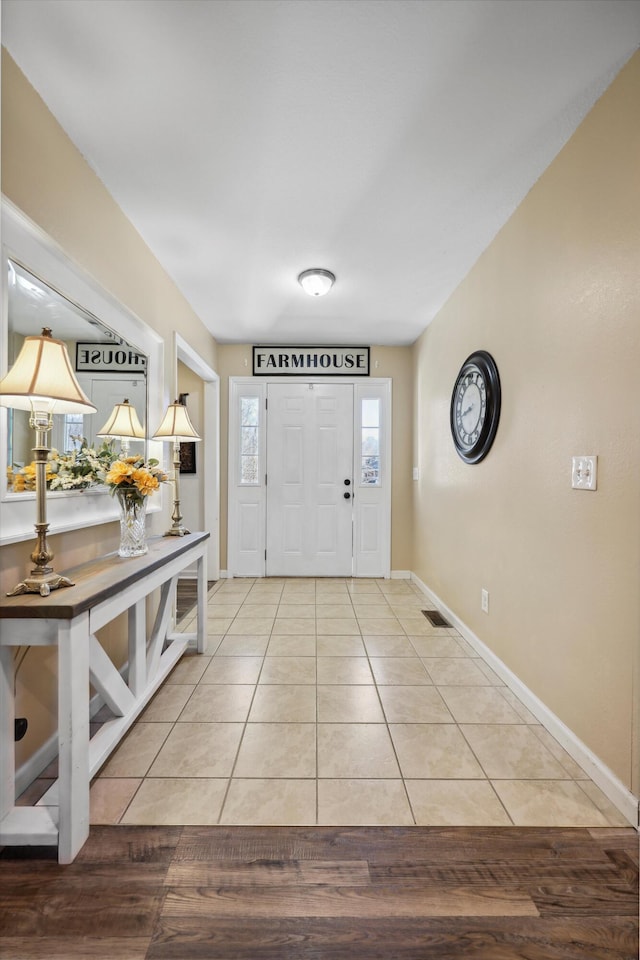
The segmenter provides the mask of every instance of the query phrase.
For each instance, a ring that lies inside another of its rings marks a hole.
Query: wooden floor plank
[[[529,894],[494,887],[445,887],[405,884],[400,887],[367,886],[363,887],[309,886],[279,886],[275,884],[267,887],[185,888],[169,888],[162,913],[166,917],[274,917],[281,918],[304,917],[352,917],[357,918],[451,916],[533,916],[539,914]]]
[[[7,960],[145,960],[150,941],[150,937],[107,937],[61,938],[55,939],[48,937],[13,937],[0,940],[0,956]]]
[[[151,937],[163,903],[163,892],[156,888],[155,892],[142,891],[132,885],[123,885],[116,887],[80,887],[67,889],[64,893],[47,891],[25,897],[18,892],[12,896],[6,893],[2,896],[2,910],[0,914],[0,957],[3,956],[3,938],[28,936],[54,938],[66,937],[79,938],[107,938],[116,934],[122,937]]]
[[[107,826],[92,826],[89,840],[81,850],[75,862],[82,863],[126,862],[131,863],[150,862],[169,863],[173,858],[183,831],[183,827],[133,826],[119,826],[115,828]]]
[[[183,578],[178,581],[176,592],[176,619],[179,623],[185,616],[190,615],[194,612],[197,600],[197,580]],[[207,581],[207,592],[215,585],[216,581]]]
[[[53,891],[57,888],[70,890],[79,889],[86,885],[98,889],[103,888],[108,889],[110,884],[124,882],[131,884],[142,885],[155,884],[160,889],[165,881],[169,862],[160,862],[154,859],[131,861],[123,857],[105,862],[100,860],[89,862],[77,860],[67,865],[62,865],[48,861],[43,862],[23,860],[13,861],[10,868],[0,860],[0,897],[14,889],[19,885],[21,892],[29,888]],[[125,868],[135,862],[135,869],[129,877],[125,872]]]
[[[282,860],[255,860],[247,862],[223,860],[207,861],[200,860],[192,861],[181,860],[171,864],[166,874],[165,884],[172,887],[187,886],[250,886],[275,885],[279,886],[308,884],[359,885],[370,882],[368,862],[361,860],[344,861]]]
[[[601,916],[638,917],[638,892],[634,887],[624,883],[594,884],[574,884],[554,883],[542,886],[531,892],[532,899],[536,904],[541,916],[568,915]]]
[[[350,918],[281,920],[249,920],[241,924],[233,920],[201,918],[196,928],[190,921],[162,918],[149,950],[147,960],[305,960],[525,960],[637,960],[637,929],[631,921],[609,921],[585,920],[578,922],[526,918],[464,919],[447,918],[378,920],[372,919],[357,923]]]
[[[639,883],[638,864],[629,854],[626,850],[612,849],[606,851],[609,858],[615,865],[618,877],[633,885],[637,892],[639,888]]]
[[[434,863],[430,861],[409,862],[380,865],[376,863],[370,865],[371,882],[386,884],[411,880],[434,884],[495,884],[501,886],[519,886],[557,881],[602,884],[622,879],[632,882],[632,877],[628,871],[619,869],[609,859],[573,862],[564,860],[559,862],[550,861],[546,858],[538,859],[516,861],[494,860],[464,863]]]
[[[540,828],[398,827],[382,828],[284,827],[188,827],[183,827],[183,833],[175,854],[175,860],[216,859],[222,860],[281,859],[313,860],[334,859],[368,859],[371,843],[375,843],[375,861],[379,864],[430,859],[434,861],[507,860],[512,861],[531,858],[566,859],[571,861],[585,857],[607,861],[606,853],[590,836],[588,830],[581,828]]]

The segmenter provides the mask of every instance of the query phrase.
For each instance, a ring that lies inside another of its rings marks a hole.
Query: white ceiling
[[[640,39],[640,2],[634,0],[2,0],[3,43],[206,325],[220,342],[299,342],[409,344],[421,333],[635,49]],[[331,294],[319,300],[307,297],[296,283],[297,273],[314,265],[330,269],[338,276]]]

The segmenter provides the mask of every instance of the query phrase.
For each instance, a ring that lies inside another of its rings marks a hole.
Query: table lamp
[[[173,402],[168,407],[161,424],[152,439],[173,442],[174,497],[171,528],[165,532],[164,536],[183,536],[191,532],[183,526],[180,508],[179,478],[180,470],[180,442],[201,441],[190,420],[186,406],[178,401]]]
[[[7,594],[37,593],[47,597],[52,589],[74,585],[68,578],[55,573],[50,563],[54,556],[47,543],[48,522],[46,516],[46,467],[49,453],[48,436],[53,423],[53,414],[79,413],[84,414],[95,413],[97,409],[85,395],[76,379],[64,341],[53,339],[50,328],[44,328],[40,336],[26,336],[14,365],[0,382],[0,406],[30,411],[29,424],[36,436],[34,449],[37,512],[36,533],[36,545],[30,556],[35,566],[28,577]]]
[[[111,437],[121,439],[121,456],[126,457],[129,451],[129,439],[145,439],[145,432],[139,420],[135,407],[125,398],[122,402],[115,405],[106,423],[95,436],[102,437]]]

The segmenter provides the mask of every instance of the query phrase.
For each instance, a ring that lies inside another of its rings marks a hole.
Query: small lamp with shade
[[[35,432],[35,445],[33,449],[35,468],[37,519],[35,524],[36,544],[31,556],[34,566],[29,575],[8,594],[37,593],[47,597],[51,590],[64,586],[73,586],[73,582],[66,577],[55,573],[50,564],[54,556],[47,542],[48,527],[46,507],[46,466],[50,450],[48,434],[53,426],[53,414],[93,414],[97,409],[83,392],[75,376],[65,343],[53,338],[50,328],[44,328],[40,336],[26,336],[15,363],[0,382],[0,406],[29,411],[29,425]]]
[[[196,442],[201,440],[192,424],[185,404],[178,401],[169,404],[158,430],[153,434],[153,439],[172,442],[173,446],[174,496],[171,528],[165,532],[164,536],[184,536],[190,532],[182,523],[183,518],[181,513],[179,484],[180,466],[180,442]]]

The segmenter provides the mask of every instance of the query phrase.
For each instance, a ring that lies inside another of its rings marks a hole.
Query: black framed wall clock
[[[498,369],[492,356],[483,350],[473,352],[465,361],[458,374],[451,397],[450,418],[451,431],[457,453],[466,462],[472,464],[480,462],[488,453],[494,441],[499,422],[501,403],[501,389]]]

